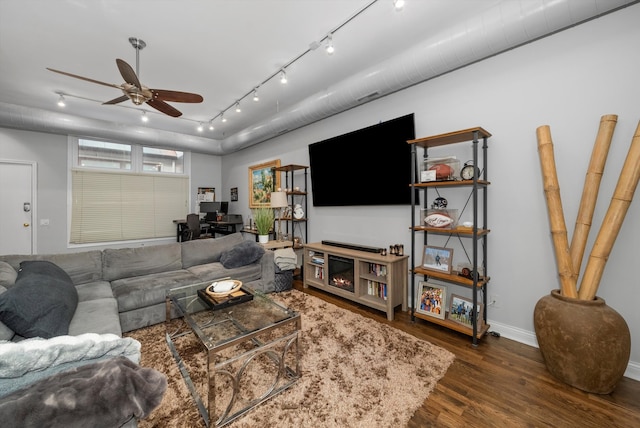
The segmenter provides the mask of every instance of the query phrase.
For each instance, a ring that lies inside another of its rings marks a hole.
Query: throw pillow
[[[257,243],[252,241],[243,241],[229,250],[228,250],[221,255],[220,261],[223,266],[228,269],[236,268],[250,264],[251,264],[257,261],[263,256],[265,252],[264,248]]]
[[[8,327],[3,323],[0,320],[0,340],[11,340],[14,336],[15,333]],[[7,290],[4,286],[0,285],[0,295],[7,291]]]
[[[0,285],[9,288],[13,286],[17,277],[17,273],[15,269],[8,263],[0,260]]]
[[[78,303],[78,295],[71,279],[66,272],[56,265],[47,261],[26,261],[21,263],[15,285],[0,295],[0,320],[18,334],[24,337],[37,337],[50,338],[56,336],[68,334],[69,325],[74,314]]]

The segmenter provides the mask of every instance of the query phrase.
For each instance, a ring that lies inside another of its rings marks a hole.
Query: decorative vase
[[[597,297],[593,300],[582,300],[561,295],[560,290],[553,290],[551,294],[540,299],[534,308],[534,325],[539,346],[547,368],[553,376],[574,387],[590,393],[607,394],[611,392],[623,376],[629,362],[631,345],[630,331],[627,324],[621,315],[605,303],[604,299]]]
[[[258,237],[259,243],[260,243],[264,244],[269,242],[269,235],[258,235]]]

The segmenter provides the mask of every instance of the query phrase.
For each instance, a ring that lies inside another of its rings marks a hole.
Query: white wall
[[[308,144],[413,112],[416,119],[416,136],[422,137],[481,125],[494,135],[489,141],[489,224],[490,228],[488,269],[491,277],[488,293],[500,295],[499,307],[489,307],[488,316],[493,328],[505,336],[536,345],[532,314],[537,300],[559,286],[537,151],[536,128],[544,124],[551,127],[566,222],[571,236],[593,143],[602,115],[616,113],[619,117],[602,183],[589,245],[590,249],[607,207],[640,116],[638,71],[640,64],[637,42],[640,38],[640,4],[617,12],[410,88],[223,158],[223,188],[239,187],[240,201],[234,211],[248,215],[247,196],[247,168],[251,165],[280,158],[282,165],[293,163],[308,165]],[[309,205],[310,242],[328,239],[384,247],[397,242],[410,246],[410,211],[408,207],[365,207],[315,208]],[[623,316],[631,329],[632,341],[631,362],[626,375],[640,379],[640,312],[636,308],[640,292],[634,267],[637,243],[640,237],[640,193],[632,203],[605,270],[598,294]],[[372,191],[371,179],[367,179],[360,188],[343,191]],[[433,154],[449,154],[443,149]]]
[[[11,160],[33,161],[37,163],[38,177],[36,203],[38,219],[33,218],[32,223],[37,229],[36,233],[37,239],[36,245],[38,253],[66,252],[67,232],[66,202],[67,198],[67,136],[25,131],[20,131],[0,128],[0,159]],[[40,226],[40,219],[49,219],[49,226]],[[1,185],[10,185],[8,182]]]
[[[141,243],[127,243],[86,247],[68,248],[67,215],[67,186],[68,164],[67,136],[10,129],[0,127],[0,159],[30,161],[36,162],[38,171],[37,196],[37,211],[38,219],[32,219],[37,228],[37,253],[42,254],[80,251],[88,249],[158,244],[175,241],[174,237]],[[221,188],[221,157],[212,155],[198,154],[191,157],[191,211],[195,211],[195,197],[198,187],[213,187],[217,190]],[[40,219],[49,219],[49,226],[40,226]]]

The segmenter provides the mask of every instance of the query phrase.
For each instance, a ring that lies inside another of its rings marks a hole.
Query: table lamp
[[[288,206],[288,202],[286,192],[279,191],[277,192],[271,192],[271,200],[270,207],[278,210],[278,221],[277,240],[280,241],[282,240],[281,227],[281,209]]]

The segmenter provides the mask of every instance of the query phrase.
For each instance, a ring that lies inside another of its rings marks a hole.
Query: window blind
[[[188,177],[114,172],[76,170],[72,172],[72,212],[70,242],[74,244],[155,238],[175,236],[176,227],[172,220],[186,217],[188,206]]]

